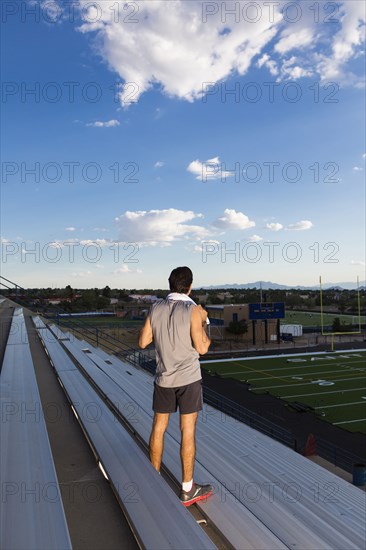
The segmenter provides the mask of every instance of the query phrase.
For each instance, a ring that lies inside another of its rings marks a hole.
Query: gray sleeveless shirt
[[[150,319],[155,346],[157,367],[155,377],[155,381],[159,386],[166,387],[179,387],[187,385],[202,379],[199,359],[199,355],[193,345],[191,338],[190,328],[193,303],[178,300],[176,301],[164,299],[158,302],[153,305],[150,312]]]

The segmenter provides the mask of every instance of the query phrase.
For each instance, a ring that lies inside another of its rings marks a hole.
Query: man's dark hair
[[[169,279],[170,290],[171,292],[186,293],[188,292],[189,288],[192,283],[193,279],[193,274],[190,268],[184,266],[182,267],[178,267],[173,270],[170,275],[168,281]]]

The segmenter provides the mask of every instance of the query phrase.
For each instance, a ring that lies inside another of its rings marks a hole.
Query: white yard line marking
[[[318,392],[305,394],[291,395],[281,396],[281,399],[285,399],[301,397],[312,396],[316,396],[324,394],[340,393],[360,391],[361,390],[366,390],[366,387],[362,388],[357,388],[345,390],[338,390],[323,392]],[[262,388],[257,388],[260,389]]]
[[[270,357],[267,355],[263,356],[249,357],[241,357],[229,359],[212,359],[199,361],[203,364],[207,365],[211,363],[230,362],[258,360],[264,359],[268,359]],[[278,354],[270,356],[272,359],[277,358],[281,358],[281,359],[289,357],[306,357],[318,355],[325,355],[325,354],[329,355],[329,352],[316,352],[310,353],[303,353],[283,354]],[[338,354],[346,353],[350,354],[354,352],[350,351],[344,350],[334,351],[334,354],[339,356]],[[366,352],[366,348],[361,348],[363,349],[357,350],[360,352]]]
[[[242,371],[238,371],[226,373],[227,372],[223,373],[220,373],[221,376],[233,375],[238,374],[244,374],[243,369]]]
[[[294,384],[289,384],[274,386],[270,386],[264,387],[260,386],[259,387],[254,389],[263,390],[271,389],[284,388],[298,387],[301,385],[314,385],[320,382],[324,382],[326,380],[320,380],[319,378],[319,381],[306,382]],[[335,382],[347,381],[351,381],[360,379],[365,380],[365,376],[360,377],[349,378],[329,380]]]
[[[363,422],[366,421],[366,418],[362,418],[364,419],[359,419],[348,421],[334,422],[333,424],[337,425],[344,424],[359,422]]]
[[[317,409],[321,409],[337,407],[353,405],[358,404],[364,404],[365,406],[365,401],[360,401],[356,402],[349,402],[341,404],[327,405],[315,407],[313,408]]]
[[[342,369],[338,371],[331,370],[323,371],[312,372],[308,373],[301,372],[297,374],[296,375],[296,376],[301,375],[303,377],[315,375],[326,374],[334,375],[341,374],[346,374],[346,372]],[[261,377],[263,378],[249,378],[249,381],[266,380],[267,378],[265,377]],[[358,370],[361,372],[364,370],[360,369],[356,369],[354,370]],[[240,374],[244,374],[242,373],[237,373]]]
[[[309,368],[325,367],[329,366],[334,368],[339,365],[333,363],[325,364],[319,364],[319,365],[312,363],[313,364],[288,367],[275,367],[271,369],[254,369],[257,370],[262,370],[270,374],[275,371],[286,370],[304,369]],[[242,374],[244,371],[237,371],[228,373],[224,372],[220,374],[223,376],[235,374]],[[358,363],[365,363],[365,359],[361,361],[351,361],[353,362],[348,364],[352,365]],[[349,366],[347,365],[340,365],[340,369],[343,370]],[[243,364],[243,369],[247,368]]]

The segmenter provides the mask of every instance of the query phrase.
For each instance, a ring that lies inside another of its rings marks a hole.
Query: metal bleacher
[[[207,502],[197,505],[206,518],[218,529],[229,544],[236,548],[269,550],[280,548],[315,550],[329,549],[338,550],[364,549],[366,520],[365,511],[365,493],[280,443],[213,408],[205,405],[197,424],[197,450],[195,477],[199,482],[211,482],[215,488],[215,493]],[[47,330],[40,319],[36,317],[35,322],[53,363],[59,365],[58,376],[66,376],[67,364],[72,372],[87,377],[97,391],[102,403],[106,403],[126,422],[139,438],[147,444],[152,420],[151,404],[154,380],[147,373],[122,362],[116,357],[62,332],[54,325]],[[165,441],[164,466],[173,478],[180,479],[179,449],[180,433],[178,415],[172,415]],[[72,356],[85,375],[80,373],[64,349]],[[75,389],[75,398],[81,400]]]
[[[197,424],[197,453],[195,467],[195,480],[214,484],[214,494],[205,502],[198,503],[193,507],[217,535],[220,547],[244,550],[274,550],[278,549],[309,550],[365,550],[366,516],[366,493],[275,440],[205,403]],[[181,473],[179,454],[180,440],[179,415],[172,415],[165,439],[162,476],[158,475],[148,460],[146,451],[152,423],[153,377],[147,373],[51,324],[47,326],[37,315],[33,322],[50,362],[99,465],[109,482],[139,546],[148,549],[203,549],[216,547],[203,528],[197,524],[192,511],[183,507],[171,485],[178,485]],[[1,486],[2,490],[0,547],[6,550],[66,550],[72,547],[41,403],[34,366],[22,309],[17,307],[14,312],[5,349],[0,382],[1,410]]]
[[[39,318],[35,318],[35,323],[41,339],[64,390],[102,470],[110,483],[140,546],[146,548],[213,549],[215,546],[187,509],[182,506],[179,500],[168,484],[154,469],[136,441],[131,436],[108,406],[105,401],[95,390],[61,346],[60,342],[43,323]],[[67,340],[61,340],[66,346],[71,342]],[[85,357],[84,351],[78,352]]]
[[[71,548],[71,544],[53,459],[42,409],[22,308],[18,308],[14,311],[4,356],[0,381],[1,419],[0,441],[1,445],[1,508],[0,547],[5,550],[27,549],[32,550],[66,550]]]

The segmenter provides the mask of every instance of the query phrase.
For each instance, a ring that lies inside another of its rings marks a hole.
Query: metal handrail
[[[318,455],[332,463],[348,472],[352,473],[354,465],[366,462],[366,456],[361,457],[325,440],[322,438],[316,437],[316,451]]]
[[[203,388],[203,396],[204,402],[218,409],[226,414],[275,439],[294,449],[296,448],[296,441],[291,431],[281,427],[266,419],[232,400],[205,386]]]

